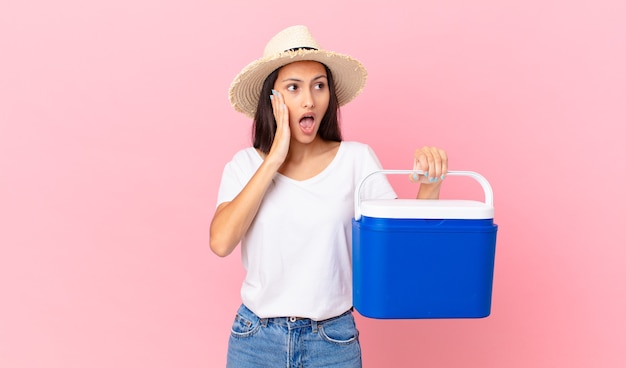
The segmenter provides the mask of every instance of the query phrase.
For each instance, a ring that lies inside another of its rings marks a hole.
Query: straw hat
[[[259,95],[264,81],[273,71],[287,64],[298,61],[308,60],[317,61],[326,65],[332,72],[339,105],[343,106],[360,94],[365,84],[367,72],[364,66],[357,60],[349,56],[322,49],[312,36],[306,26],[296,25],[285,29],[278,33],[267,43],[262,57],[247,65],[234,79],[229,90],[229,99],[235,110],[244,113],[249,117],[253,118],[258,104]]]

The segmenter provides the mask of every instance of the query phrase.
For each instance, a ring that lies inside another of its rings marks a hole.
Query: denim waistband
[[[261,326],[266,326],[270,324],[280,325],[292,328],[312,326],[314,331],[317,330],[317,326],[349,315],[353,312],[354,308],[352,307],[343,313],[337,316],[322,320],[313,320],[309,318],[297,317],[294,316],[290,317],[278,317],[260,318],[253,312],[244,305],[242,304],[240,308],[240,312],[248,313],[254,315],[260,322]]]

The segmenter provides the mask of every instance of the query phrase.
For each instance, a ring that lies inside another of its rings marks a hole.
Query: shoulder
[[[372,171],[379,170],[381,167],[381,163],[376,154],[370,145],[364,143],[352,141],[346,141],[342,142],[342,156],[346,162],[351,162],[357,172],[364,173],[368,173]]]
[[[225,168],[226,172],[240,173],[238,174],[247,177],[250,172],[254,172],[261,164],[263,160],[258,153],[254,147],[248,147],[235,152],[230,161],[226,163]]]
[[[238,150],[233,156],[230,163],[238,164],[253,163],[263,160],[262,159],[254,147],[249,147]]]
[[[342,143],[342,147],[345,151],[349,153],[360,154],[371,152],[373,152],[370,146],[364,143],[353,141],[343,141]]]
[[[340,153],[338,156],[344,170],[347,170],[347,167],[352,167],[352,170],[356,173],[367,173],[379,169],[380,163],[376,155],[370,146],[364,143],[352,141],[343,141],[341,146]]]
[[[258,153],[257,153],[255,148],[251,147],[247,147],[239,150],[235,152],[233,156],[233,160],[250,158],[254,157],[254,155],[258,156]]]
[[[376,162],[378,161],[377,155],[371,147],[370,145],[364,143],[353,141],[343,141],[342,144],[343,155],[357,159],[359,161],[366,160],[370,161],[372,160]]]

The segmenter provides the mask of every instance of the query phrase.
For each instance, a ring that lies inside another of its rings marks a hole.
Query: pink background
[[[447,148],[453,169],[478,171],[488,178],[494,188],[498,236],[492,316],[477,320],[378,321],[359,317],[365,367],[626,367],[624,336],[626,321],[625,151],[623,127],[626,122],[626,4],[623,0],[401,1],[338,1],[296,2],[155,0],[3,0],[0,12],[0,364],[2,368],[66,367],[223,367],[230,324],[239,302],[239,287],[243,274],[238,252],[223,260],[213,255],[208,248],[208,231],[223,165],[235,151],[249,144],[249,120],[232,110],[226,97],[230,81],[242,67],[260,55],[267,39],[285,26],[306,23],[323,46],[353,55],[364,62],[371,75],[364,93],[342,111],[345,139],[369,142],[387,168],[409,168],[413,149],[425,144]],[[443,197],[483,197],[472,182],[449,178]]]

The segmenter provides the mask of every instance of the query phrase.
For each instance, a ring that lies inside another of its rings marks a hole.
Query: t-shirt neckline
[[[329,164],[321,171],[317,174],[307,179],[301,180],[297,180],[289,177],[278,172],[276,173],[276,177],[285,180],[296,183],[307,183],[315,181],[325,176],[325,174],[331,170],[336,164],[343,152],[344,148],[344,141],[341,141],[338,149],[335,155]],[[255,147],[250,148],[255,152],[257,156],[262,162],[264,160]]]

